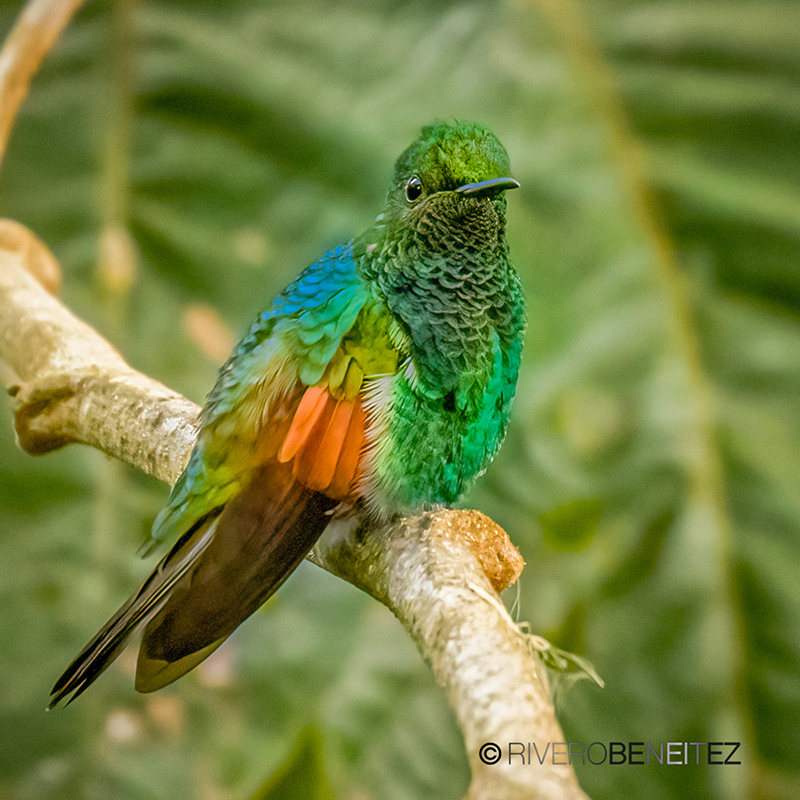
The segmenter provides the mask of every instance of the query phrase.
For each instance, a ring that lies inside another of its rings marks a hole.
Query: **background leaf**
[[[325,776],[322,754],[322,739],[319,733],[312,728],[306,728],[301,734],[287,760],[254,795],[252,800],[330,800],[331,796]]]

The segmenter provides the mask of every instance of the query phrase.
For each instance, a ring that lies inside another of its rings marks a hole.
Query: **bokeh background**
[[[561,647],[589,658],[607,684],[559,685],[558,706],[567,741],[741,741],[741,767],[577,766],[582,786],[594,798],[796,798],[800,789],[800,3],[763,0],[511,0],[496,2],[89,0],[44,64],[16,126],[0,178],[0,214],[25,222],[49,244],[64,265],[64,301],[114,342],[133,365],[201,403],[229,347],[281,287],[322,252],[368,226],[381,206],[394,159],[425,122],[466,117],[489,124],[505,143],[522,189],[509,195],[509,236],[528,299],[531,324],[508,443],[465,504],[483,509],[507,529],[529,563],[521,580],[519,618]],[[0,798],[158,799],[327,798],[402,800],[461,797],[469,781],[467,759],[451,712],[407,636],[385,608],[309,563],[201,669],[152,697],[134,694],[130,652],[72,707],[45,715],[48,688],[69,660],[150,569],[134,555],[167,493],[166,487],[85,447],[33,459],[15,448],[8,403],[0,427]],[[0,29],[7,32],[21,4],[0,2]]]

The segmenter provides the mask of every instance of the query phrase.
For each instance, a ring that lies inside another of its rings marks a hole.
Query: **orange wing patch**
[[[326,387],[314,386],[306,390],[297,408],[288,431],[278,454],[278,461],[284,463],[293,459],[293,474],[301,484],[341,501],[350,495],[355,482],[364,442],[365,416],[360,397],[336,399]]]
[[[284,463],[295,457],[299,449],[304,446],[320,419],[325,413],[330,396],[326,389],[320,386],[313,386],[306,390],[298,406],[278,457],[279,462]]]

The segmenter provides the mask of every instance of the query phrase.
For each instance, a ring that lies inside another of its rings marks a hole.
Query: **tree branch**
[[[20,106],[27,95],[30,83],[45,56],[49,53],[62,30],[80,6],[84,0],[31,0],[26,5],[11,32],[4,43],[0,63],[0,161],[2,161],[13,124]]]
[[[48,294],[24,266],[24,261],[55,264],[55,259],[41,242],[20,225],[9,220],[0,220],[0,354],[8,365],[4,376],[9,393],[15,397],[15,424],[19,444],[30,454],[43,454],[71,442],[86,443],[172,484],[185,466],[196,435],[197,406],[172,390],[132,369],[96,331],[72,315],[58,300]]]
[[[541,663],[529,638],[512,621],[496,593],[515,581],[523,566],[518,553],[498,525],[478,512],[446,510],[401,519],[378,529],[353,516],[333,521],[311,555],[313,562],[359,587],[389,607],[404,625],[445,691],[461,726],[473,774],[468,800],[585,799],[571,767],[552,759],[552,744],[544,764],[530,764],[508,754],[508,742],[535,742],[541,755],[548,743],[565,741],[554,714]],[[112,346],[44,290],[27,267],[56,262],[43,244],[20,224],[2,220],[0,224],[0,358],[6,362],[3,378],[14,400],[16,430],[21,447],[34,455],[48,452],[72,441],[88,444],[172,484],[187,461],[196,435],[197,405],[130,367]],[[480,747],[491,741],[503,752],[498,764],[486,765],[479,757]]]
[[[472,771],[472,780],[466,800],[586,800],[563,756],[553,764],[551,743],[543,765],[534,759],[531,763],[509,755],[509,742],[536,743],[540,755],[550,743],[564,741],[548,691],[544,666],[534,651],[534,642],[512,621],[496,592],[516,580],[523,564],[503,529],[477,511],[445,510],[401,519],[381,530],[328,529],[316,547],[312,560],[359,587],[389,607],[403,624],[444,689],[460,725]],[[501,747],[500,762],[488,765],[480,759],[481,747],[490,742]]]

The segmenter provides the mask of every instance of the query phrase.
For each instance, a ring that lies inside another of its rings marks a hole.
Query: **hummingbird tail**
[[[137,592],[120,608],[85,646],[56,682],[51,691],[51,700],[47,709],[53,709],[63,700],[70,695],[67,705],[85,691],[94,681],[119,655],[130,637],[143,622],[154,615],[169,598],[175,586],[196,564],[212,540],[221,509],[216,509],[196,522],[181,538],[161,561]]]
[[[299,483],[292,472],[292,464],[272,460],[257,469],[245,488],[227,505],[216,521],[213,537],[192,570],[184,573],[174,586],[168,599],[149,620],[143,635],[137,664],[136,689],[142,692],[154,691],[176,680],[203,660],[272,595],[303,559],[330,521],[330,512],[339,502]]]

